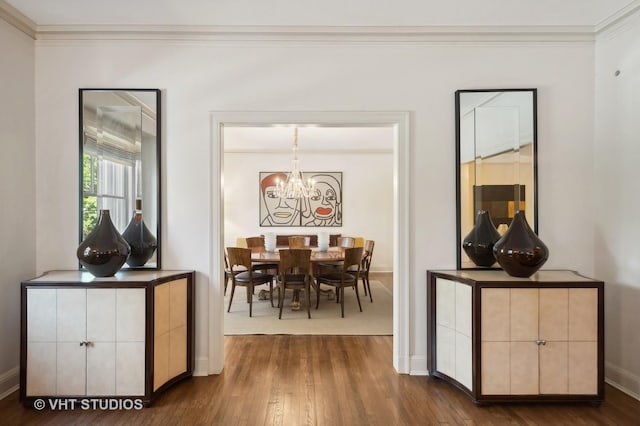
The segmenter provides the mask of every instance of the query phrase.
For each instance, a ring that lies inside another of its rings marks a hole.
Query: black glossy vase
[[[463,239],[462,246],[468,257],[478,266],[488,267],[493,265],[496,261],[493,250],[495,244],[501,237],[491,219],[489,212],[484,210],[480,210],[477,215],[475,225],[466,237]]]
[[[96,277],[107,277],[112,276],[122,267],[130,253],[130,247],[126,240],[121,236],[111,221],[109,210],[100,210],[97,225],[79,246],[77,250],[77,256],[81,265]]]
[[[517,211],[508,229],[502,237],[494,246],[494,254],[498,263],[510,275],[516,277],[529,277],[535,273],[548,259],[549,251],[546,246],[528,225],[524,212]]]
[[[143,220],[141,210],[136,210],[129,224],[122,235],[131,247],[131,252],[126,262],[130,267],[137,267],[145,265],[154,253],[157,247],[157,240],[154,236],[148,229]]]

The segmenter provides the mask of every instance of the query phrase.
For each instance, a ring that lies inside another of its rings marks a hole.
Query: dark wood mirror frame
[[[151,258],[142,266],[131,266],[125,263],[122,269],[161,269],[161,91],[156,89],[86,88],[80,88],[79,93],[79,239],[81,243],[92,227],[100,209],[110,209],[114,224],[120,233],[124,231],[141,203],[143,220],[148,229],[157,240],[157,248]],[[125,182],[111,188],[108,196],[103,188],[99,190],[98,165],[107,156],[110,163],[105,169],[119,170],[117,178]]]
[[[498,222],[493,224],[497,227],[501,224],[509,225],[514,212],[519,209],[524,210],[530,226],[537,233],[538,229],[537,172],[537,89],[479,89],[475,90],[459,90],[455,92],[456,148],[456,241],[457,269],[501,269],[497,263],[489,267],[477,266],[470,260],[462,249],[462,242],[473,226],[478,210],[489,210]],[[490,163],[500,163],[502,177],[497,177],[499,173],[490,170]],[[504,172],[509,166],[513,168],[511,178],[506,178]],[[491,147],[483,141],[490,140]],[[485,168],[482,172],[478,172],[481,166]],[[514,203],[519,198],[520,204]]]

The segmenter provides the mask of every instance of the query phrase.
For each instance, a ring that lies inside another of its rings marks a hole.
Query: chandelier
[[[298,128],[296,127],[294,131],[293,158],[293,164],[291,172],[288,173],[286,181],[278,179],[276,183],[276,193],[279,198],[307,198],[311,196],[315,190],[315,183],[312,179],[304,180],[299,165],[299,161],[297,156],[298,146]]]

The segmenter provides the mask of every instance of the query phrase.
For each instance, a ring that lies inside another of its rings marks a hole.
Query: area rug
[[[278,320],[278,307],[271,307],[270,300],[258,300],[258,292],[267,286],[257,287],[253,300],[253,316],[249,318],[249,305],[246,300],[245,288],[237,286],[230,312],[226,313],[230,291],[230,286],[225,298],[224,335],[269,334],[311,335],[392,335],[393,331],[392,305],[392,292],[384,287],[381,282],[372,280],[370,283],[373,297],[373,302],[364,296],[361,284],[359,288],[363,312],[359,312],[355,292],[350,288],[345,288],[345,316],[341,319],[340,304],[333,300],[329,300],[326,294],[321,295],[319,309],[315,309],[316,293],[312,290],[311,296],[311,320],[307,316],[306,306],[304,302],[300,310],[294,311],[290,309],[291,295],[290,290],[287,292],[283,310],[282,319]],[[274,289],[274,306],[277,306],[277,290]],[[301,297],[303,302],[307,297]]]

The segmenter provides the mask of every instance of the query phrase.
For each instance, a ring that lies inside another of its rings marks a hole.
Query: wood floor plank
[[[159,397],[153,406],[140,410],[88,410],[60,411],[25,409],[19,404],[17,391],[0,402],[0,423],[10,425],[84,425],[88,424],[189,425],[425,425],[433,424],[464,425],[495,425],[510,424],[543,425],[637,425],[640,418],[640,402],[609,386],[605,387],[605,402],[599,406],[584,404],[500,404],[479,407],[473,404],[466,395],[449,384],[432,377],[397,375],[392,366],[392,336],[259,336],[230,336],[225,338],[225,369],[221,375],[193,378],[182,382]]]

